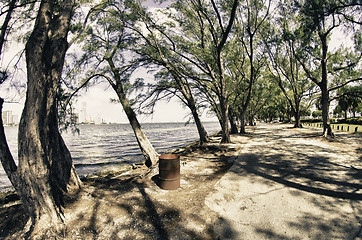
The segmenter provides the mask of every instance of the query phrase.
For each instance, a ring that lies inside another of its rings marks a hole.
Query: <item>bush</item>
[[[360,118],[352,118],[346,119],[348,120],[342,119],[338,120],[338,123],[352,124],[357,125],[362,125],[362,117],[358,117]]]
[[[322,120],[320,119],[302,119],[301,122],[308,123],[313,123],[322,122]]]

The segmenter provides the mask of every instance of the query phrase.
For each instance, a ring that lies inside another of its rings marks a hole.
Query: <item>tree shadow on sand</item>
[[[235,232],[228,221],[218,216],[216,212],[212,212],[205,206],[205,197],[209,194],[211,186],[229,169],[236,157],[231,157],[236,148],[232,147],[221,146],[217,147],[212,144],[208,146],[198,147],[190,151],[190,147],[178,153],[181,157],[181,188],[170,191],[161,190],[151,178],[155,179],[156,174],[150,174],[146,180],[138,177],[123,179],[95,179],[85,183],[86,186],[83,193],[78,200],[68,205],[66,214],[67,226],[72,226],[63,237],[71,240],[73,236],[79,236],[83,239],[219,239],[214,230],[214,225],[217,224],[218,229],[222,229],[222,236],[235,236]]]
[[[244,154],[236,164],[234,172],[240,175],[247,175],[254,181],[272,186],[281,184],[289,188],[291,193],[304,199],[305,193],[313,193],[307,197],[312,199],[311,204],[324,213],[329,213],[328,217],[316,213],[306,212],[296,220],[290,220],[289,227],[297,230],[301,235],[292,236],[258,226],[254,231],[269,239],[339,239],[343,236],[348,236],[347,240],[362,237],[362,221],[361,217],[362,213],[362,168],[351,166],[350,162],[356,162],[362,158],[350,156],[348,152],[336,154],[336,148],[330,147],[326,144],[316,145],[306,141],[298,141],[309,137],[314,139],[313,133],[309,135],[284,135],[281,130],[276,134],[270,134],[270,132],[258,133],[257,138],[264,140],[253,146],[253,153]],[[341,206],[347,206],[352,211],[347,213]],[[352,219],[353,224],[345,219]]]
[[[86,205],[91,204],[92,208],[87,208],[87,214],[79,210],[79,206],[75,207],[79,211],[68,217],[70,220],[67,225],[79,225],[74,229],[63,236],[70,239],[76,235],[80,236],[84,239],[166,239],[215,239],[213,229],[213,224],[206,224],[204,219],[199,216],[197,212],[190,214],[183,211],[181,205],[179,209],[178,207],[163,201],[154,200],[147,191],[147,187],[144,183],[138,182],[131,182],[111,181],[113,182],[91,184],[95,187],[93,192],[89,192],[84,201],[78,203]],[[220,219],[219,224],[223,225],[225,234],[233,235],[233,231],[227,221]]]

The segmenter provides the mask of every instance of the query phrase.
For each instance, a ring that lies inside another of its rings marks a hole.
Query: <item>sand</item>
[[[232,135],[232,144],[218,144],[220,137],[214,137],[210,143],[201,147],[192,145],[177,151],[181,161],[181,187],[176,190],[163,190],[158,187],[155,181],[159,169],[155,168],[144,177],[144,168],[139,168],[122,175],[117,174],[89,179],[84,182],[83,190],[77,198],[67,203],[65,210],[65,221],[66,229],[60,238],[65,239],[362,239],[362,183],[361,134],[336,133],[337,139],[324,139],[321,135],[320,129],[311,128],[295,129],[291,125],[281,124],[260,124],[254,128],[248,128],[248,135]],[[10,206],[2,206],[0,214],[8,213],[7,224],[0,224],[0,237],[16,238],[14,233],[21,228],[22,218],[20,204],[14,203]]]

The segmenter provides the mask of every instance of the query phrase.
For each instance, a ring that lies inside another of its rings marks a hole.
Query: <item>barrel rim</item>
[[[166,160],[175,160],[180,158],[179,155],[175,154],[163,154],[159,156],[159,159]]]

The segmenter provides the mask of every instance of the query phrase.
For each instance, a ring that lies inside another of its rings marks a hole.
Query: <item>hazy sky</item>
[[[80,110],[83,102],[87,102],[87,115],[91,115],[92,119],[97,118],[101,118],[108,122],[118,122],[127,123],[128,121],[124,112],[120,104],[113,103],[109,102],[111,98],[117,99],[116,95],[112,89],[103,84],[98,86],[91,87],[87,92],[83,91],[82,96],[77,98],[77,104],[75,104],[78,111]],[[156,106],[154,115],[146,117],[141,115],[138,119],[142,122],[183,122],[188,120],[186,116],[190,112],[187,108],[183,107],[181,103],[175,100],[168,103],[166,102],[159,102]],[[8,91],[6,89],[9,83],[1,84],[0,95],[8,101],[13,100],[20,101],[20,103],[11,103],[5,102],[3,109],[5,111],[10,110],[20,118],[24,101],[24,97],[21,98],[17,97],[13,98],[16,94],[14,90]],[[12,43],[3,56],[6,56],[1,59],[0,65],[4,68],[17,52],[23,48],[23,46],[18,44]],[[344,35],[337,32],[335,32],[333,40],[330,45],[330,50],[344,42],[345,44],[349,45]],[[203,114],[202,119],[204,121],[217,121],[216,117],[209,117]],[[16,76],[16,78],[21,79],[25,82],[25,73],[23,72]],[[157,5],[150,0],[146,3],[150,7],[156,7]],[[145,72],[140,71],[136,77],[145,77]],[[25,68],[24,64],[22,67]]]
[[[94,120],[100,118],[107,122],[116,122],[127,123],[128,121],[120,103],[111,103],[110,98],[117,99],[117,96],[114,91],[105,84],[100,84],[90,88],[86,91],[81,91],[80,96],[76,100],[76,112],[79,112],[84,102],[86,102],[87,117],[91,117]],[[187,116],[190,111],[182,105],[179,101],[175,99],[170,102],[161,101],[156,105],[155,112],[152,116],[139,116],[139,121],[144,122],[184,122],[188,120]],[[9,92],[7,89],[10,83],[8,81],[0,86],[0,96],[6,100],[3,107],[3,111],[11,111],[20,118],[25,98],[25,94],[24,89],[21,98],[12,88]],[[4,55],[6,57],[1,59],[1,65],[2,67],[6,66],[16,53],[20,51],[25,46],[12,42],[8,47]],[[202,119],[205,121],[215,121],[218,119],[203,114]],[[25,83],[26,79],[25,73],[21,73],[15,77]],[[151,0],[150,0],[145,4],[151,8],[159,6]],[[141,71],[133,77],[145,77],[145,73]],[[10,101],[20,102],[19,103],[9,102]],[[168,4],[166,3],[161,6],[165,6]]]

